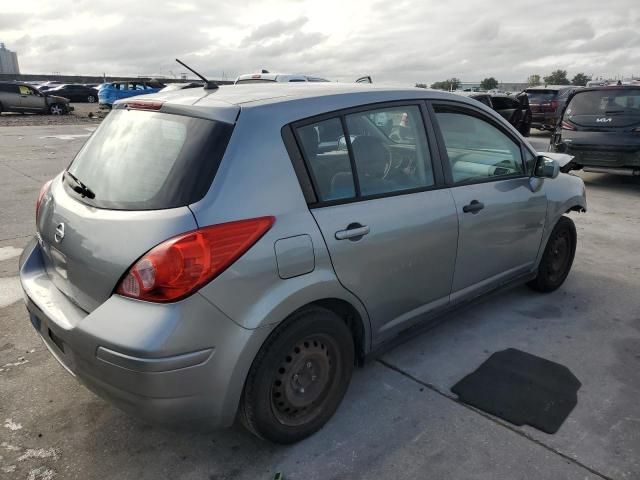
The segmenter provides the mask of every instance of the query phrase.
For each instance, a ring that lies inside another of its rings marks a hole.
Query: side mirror
[[[560,167],[559,163],[555,160],[545,156],[541,155],[536,158],[536,164],[534,172],[534,176],[544,178],[550,178],[554,179],[559,175],[560,171]]]

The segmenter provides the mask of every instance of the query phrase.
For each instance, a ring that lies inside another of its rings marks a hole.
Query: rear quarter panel
[[[288,122],[279,119],[277,112],[271,109],[243,109],[222,162],[208,194],[202,200],[191,207],[200,226],[216,224],[236,220],[271,215],[276,217],[275,225],[256,244],[228,269],[201,290],[202,294],[233,320],[244,328],[252,329],[277,324],[302,306],[321,299],[335,298],[347,301],[358,310],[364,324],[367,349],[369,344],[369,328],[366,310],[360,301],[340,284],[335,275],[324,240],[307,206],[281,135],[281,127]],[[314,268],[311,272],[285,279],[279,277],[274,247],[276,241],[299,235],[308,235],[313,245]]]

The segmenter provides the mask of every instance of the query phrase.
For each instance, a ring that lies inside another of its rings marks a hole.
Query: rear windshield
[[[572,99],[566,111],[566,115],[640,115],[640,89],[624,89],[622,90],[601,90],[582,92],[576,94]]]
[[[99,208],[126,210],[151,210],[173,208],[188,205],[201,199],[210,187],[229,140],[233,126],[226,123],[171,114],[147,111],[116,109],[109,114],[75,158],[68,170],[95,194],[95,199],[83,198],[67,185],[67,190],[81,200]]]
[[[530,103],[538,104],[540,103],[549,102],[553,100],[556,96],[558,92],[556,91],[543,91],[526,91]]]

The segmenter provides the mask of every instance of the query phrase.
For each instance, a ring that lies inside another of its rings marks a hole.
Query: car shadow
[[[620,175],[587,173],[585,173],[580,174],[587,188],[606,189],[614,189],[617,191],[624,191],[632,193],[637,193],[640,189],[640,177],[635,177]]]

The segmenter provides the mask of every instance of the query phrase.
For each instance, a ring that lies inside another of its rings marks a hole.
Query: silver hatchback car
[[[36,206],[37,233],[20,258],[20,275],[31,322],[55,358],[84,385],[123,409],[152,421],[230,426],[237,415],[254,434],[277,443],[291,443],[316,432],[332,417],[346,391],[354,366],[427,324],[445,312],[500,287],[525,282],[539,292],[556,290],[569,274],[576,247],[576,229],[565,213],[586,210],[584,183],[579,177],[559,172],[567,156],[540,156],[501,116],[476,101],[443,92],[338,84],[259,84],[161,93],[119,101],[65,171],[43,186]]]

